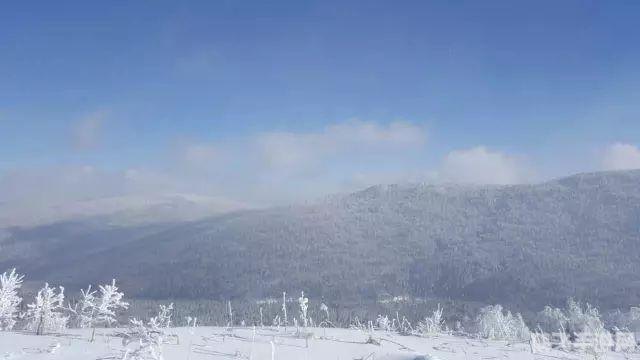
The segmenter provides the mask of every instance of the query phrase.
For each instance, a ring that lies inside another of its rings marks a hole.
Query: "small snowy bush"
[[[157,319],[153,318],[146,325],[143,321],[133,318],[130,322],[127,332],[121,336],[123,337],[122,344],[126,347],[130,344],[136,344],[135,348],[131,349],[127,349],[122,360],[162,360],[162,346],[164,339],[164,335],[163,330],[157,327]]]
[[[286,326],[288,325],[287,311],[286,302],[286,292],[283,292],[282,303],[283,321],[283,325]]]
[[[570,341],[567,335],[567,333],[563,325],[560,330],[559,333],[559,340],[557,345],[558,349],[565,351],[567,351],[571,350],[571,346]]]
[[[298,303],[300,308],[300,318],[302,323],[304,327],[307,327],[308,325],[309,320],[307,312],[308,310],[308,305],[309,299],[305,297],[304,292],[303,290],[301,293],[301,297],[298,299]]]
[[[417,329],[420,334],[424,336],[429,335],[434,335],[442,333],[445,325],[443,317],[443,309],[439,303],[437,309],[433,311],[432,317],[425,317],[424,321],[420,321],[417,326]]]
[[[393,322],[386,316],[378,315],[377,319],[376,320],[376,325],[377,329],[389,332],[394,331],[396,330],[393,326]]]
[[[615,336],[614,341],[615,339],[614,351],[618,352],[629,353],[635,352],[636,348],[636,340],[634,334],[628,331],[615,330]]]
[[[167,306],[163,305],[159,305],[160,309],[156,317],[154,317],[149,321],[153,323],[152,326],[155,328],[169,328],[171,325],[171,319],[173,315],[174,305],[175,304],[171,303]]]
[[[596,359],[602,359],[609,350],[611,350],[614,344],[612,336],[610,332],[604,328],[601,322],[588,325],[587,332],[590,336],[590,340],[586,349],[587,353],[589,353]]]
[[[598,329],[605,328],[600,318],[599,312],[597,308],[593,307],[588,303],[586,303],[584,309],[583,308],[580,302],[576,301],[573,299],[569,299],[567,303],[566,317],[567,321],[567,330],[571,333],[576,333],[588,331],[594,331],[594,329]]]
[[[166,306],[161,304],[157,316],[153,317],[146,323],[135,318],[130,319],[130,323],[126,333],[122,334],[123,340],[123,347],[135,342],[136,346],[133,350],[128,348],[122,360],[162,360],[162,345],[172,337],[177,337],[174,335],[168,335],[165,331],[170,327],[173,314],[173,303]],[[197,319],[188,317],[188,326],[195,328]]]
[[[549,349],[551,348],[551,344],[549,336],[543,332],[539,328],[539,330],[530,333],[530,346],[532,354],[536,354],[543,350]]]
[[[415,331],[412,325],[409,320],[405,317],[403,317],[400,321],[398,313],[397,315],[396,313],[396,319],[395,321],[398,325],[394,327],[397,329],[397,332],[403,335],[410,335],[415,333]]]
[[[231,303],[231,301],[228,301],[227,304],[227,308],[229,320],[227,327],[233,327],[234,323],[233,316],[233,309]]]
[[[562,329],[566,328],[567,323],[568,319],[562,310],[558,308],[554,308],[546,305],[542,311],[538,313],[537,318],[538,327],[544,331],[550,333],[556,332]]]
[[[477,331],[480,336],[487,339],[500,340],[518,340],[525,341],[530,339],[530,332],[523,319],[519,313],[514,316],[509,311],[503,314],[503,309],[501,305],[496,305],[492,306],[487,306],[481,309],[479,315],[476,320]]]
[[[15,325],[20,303],[22,302],[22,298],[18,295],[18,291],[21,287],[24,276],[18,275],[14,268],[10,272],[6,272],[0,275],[0,330],[11,330]]]

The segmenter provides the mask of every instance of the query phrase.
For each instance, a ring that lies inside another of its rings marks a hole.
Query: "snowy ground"
[[[292,329],[259,329],[255,331],[249,328],[229,330],[212,327],[201,327],[195,329],[175,328],[168,329],[168,333],[176,336],[171,338],[171,343],[162,346],[164,360],[241,359],[269,360],[273,358],[284,360],[351,360],[355,359],[370,360],[382,360],[439,359],[443,360],[510,359],[524,360],[545,359],[592,359],[588,354],[570,353],[548,349],[532,355],[528,344],[509,344],[505,342],[476,340],[448,335],[426,338],[390,334],[376,331],[372,337],[381,344],[367,344],[370,334],[356,330],[338,329],[309,329],[310,334],[306,340],[304,336],[296,336]],[[69,329],[65,334],[39,336],[17,332],[0,332],[0,359],[61,359],[65,360],[122,359],[125,352],[121,338],[115,336],[117,330],[100,328],[95,342],[89,342],[90,331]],[[640,354],[623,354],[610,352],[604,359],[640,359]]]

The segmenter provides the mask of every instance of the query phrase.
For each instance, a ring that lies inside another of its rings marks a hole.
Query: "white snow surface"
[[[200,327],[194,328],[167,328],[167,343],[162,346],[162,355],[165,360],[233,359],[268,360],[272,359],[283,360],[355,360],[455,360],[500,359],[534,360],[551,359],[592,359],[591,354],[545,349],[532,354],[528,343],[509,343],[502,341],[488,341],[449,335],[428,337],[404,336],[382,332],[363,332],[358,330],[313,328],[299,334],[293,328],[240,328],[228,329],[216,327]],[[122,359],[126,351],[121,338],[117,337],[118,329],[98,329],[95,342],[90,342],[91,329],[69,329],[63,334],[52,334],[39,336],[23,332],[0,332],[0,359],[35,359],[93,360]],[[603,358],[609,360],[640,359],[640,354],[626,354],[610,352]],[[366,343],[370,336],[381,344]]]

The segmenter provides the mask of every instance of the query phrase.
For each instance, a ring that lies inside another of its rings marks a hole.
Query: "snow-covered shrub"
[[[76,314],[80,328],[93,328],[91,342],[95,337],[95,328],[98,326],[105,326],[109,327],[116,323],[116,311],[123,309],[127,309],[129,304],[123,301],[124,294],[119,292],[114,279],[111,284],[99,286],[99,296],[96,296],[96,291],[92,290],[90,284],[86,290],[81,290],[81,299],[75,308],[69,308],[72,313]]]
[[[325,319],[323,321],[329,322],[329,310],[328,306],[324,303],[321,303],[320,308],[320,312],[324,314],[325,315]]]
[[[568,299],[565,311],[547,306],[543,311],[538,314],[538,323],[540,327],[549,332],[559,331],[560,341],[559,347],[564,350],[569,350],[574,347],[569,343],[567,334],[569,334],[586,348],[587,352],[598,358],[613,346],[613,340],[610,333],[605,327],[599,313],[598,309],[587,303],[584,307],[579,302],[572,299]]]
[[[418,323],[417,329],[420,334],[424,336],[430,335],[434,335],[442,333],[445,325],[443,317],[443,309],[439,303],[437,309],[433,311],[432,316],[426,318]]]
[[[131,344],[136,344],[135,348],[131,349],[127,348],[122,360],[162,360],[162,346],[164,339],[164,335],[163,330],[157,327],[157,322],[150,322],[146,324],[143,321],[133,318],[130,322],[129,326],[123,336],[122,344],[126,347]]]
[[[197,327],[197,322],[198,318],[196,317],[187,316],[185,319],[187,327],[189,327],[193,328]]]
[[[567,321],[567,325],[566,329],[571,333],[577,333],[587,331],[593,331],[593,329],[605,328],[600,318],[599,312],[597,308],[593,307],[588,303],[586,303],[584,309],[583,308],[580,302],[570,298],[567,302],[566,317]]]
[[[300,309],[300,318],[304,327],[308,326],[309,319],[307,314],[308,308],[308,304],[309,300],[304,295],[304,291],[301,292],[301,296],[298,300],[298,302]]]
[[[65,309],[63,304],[64,302],[64,288],[60,286],[57,294],[55,288],[49,287],[48,283],[38,292],[34,303],[28,305],[28,309],[26,315],[28,322],[27,328],[39,335],[52,331],[60,331],[66,328],[67,324],[68,318],[64,313]]]
[[[99,286],[100,295],[97,302],[96,311],[95,322],[109,326],[112,326],[116,321],[117,311],[120,309],[124,310],[128,308],[129,304],[123,301],[124,293],[119,291],[114,278],[111,284]]]
[[[632,332],[626,331],[616,330],[614,336],[614,351],[619,352],[628,353],[635,352],[637,345],[635,337]]]
[[[619,309],[614,310],[600,315],[606,328],[611,329],[619,329],[630,330],[633,328],[631,319],[630,312],[624,312]]]
[[[263,308],[261,307],[259,307],[259,326],[262,327],[264,326],[264,322],[263,321],[264,317],[263,312]]]
[[[171,325],[171,319],[173,315],[174,305],[175,304],[171,303],[167,306],[163,305],[159,305],[159,311],[156,317],[150,318],[150,322],[154,328],[169,328]]]
[[[355,316],[352,320],[349,326],[350,329],[358,330],[364,332],[368,331],[373,330],[373,324],[370,320],[369,324],[368,324],[361,322],[358,316]]]
[[[539,329],[534,332],[530,332],[530,346],[532,354],[536,354],[541,351],[552,348],[549,336]]]
[[[92,290],[90,284],[86,290],[81,289],[81,297],[77,303],[72,307],[70,304],[68,307],[70,312],[74,315],[75,321],[77,326],[81,328],[87,328],[93,326],[94,313],[96,305],[96,291]]]
[[[598,309],[586,303],[584,309],[579,302],[569,298],[567,303],[566,316],[567,331],[577,337],[577,342],[586,345],[584,349],[588,354],[592,355],[594,359],[599,359],[603,358],[607,351],[611,350],[614,345],[613,338],[611,334],[605,327],[600,317]]]
[[[395,330],[392,321],[386,316],[378,315],[377,319],[376,320],[376,325],[377,329],[385,331],[390,332]]]
[[[539,328],[545,332],[550,333],[560,331],[560,329],[566,328],[567,322],[567,318],[562,309],[558,308],[554,308],[550,306],[546,306],[542,311],[538,313],[537,318],[537,323]]]
[[[159,305],[160,308],[156,316],[151,318],[146,324],[142,321],[135,318],[130,319],[130,323],[126,333],[122,334],[124,347],[134,342],[137,346],[132,350],[128,349],[123,359],[136,360],[162,360],[162,345],[172,337],[176,338],[176,335],[168,335],[165,331],[170,327],[173,314],[174,304],[172,303],[168,305]],[[197,319],[188,317],[188,325],[195,328]]]
[[[571,345],[570,340],[565,329],[563,327],[559,333],[559,340],[558,347],[560,350],[567,351],[571,350],[572,346]]]
[[[636,332],[640,331],[640,307],[631,307],[629,313],[629,329]]]
[[[282,303],[283,321],[283,325],[286,327],[288,324],[287,312],[286,301],[286,292],[283,292]]]
[[[228,310],[229,321],[227,327],[232,327],[234,324],[233,315],[233,311],[231,303],[231,301],[228,301],[227,304],[227,312]]]
[[[397,329],[398,332],[403,335],[411,335],[415,333],[415,331],[410,321],[404,316],[403,317],[401,321],[400,319]]]
[[[587,335],[589,340],[586,350],[590,354],[596,359],[602,359],[606,353],[611,350],[614,344],[611,333],[605,328],[598,318],[598,322],[594,322],[588,321],[586,324],[586,330],[581,334]]]
[[[276,315],[273,320],[272,323],[273,326],[276,327],[280,327],[282,323],[282,322],[279,315]]]
[[[18,295],[18,291],[21,287],[24,276],[17,274],[14,268],[10,272],[6,272],[0,275],[0,330],[11,330],[15,324],[18,313],[20,303],[22,302],[22,298]]]
[[[530,332],[522,317],[518,312],[514,317],[509,310],[503,314],[503,309],[501,305],[494,305],[482,308],[476,320],[477,331],[480,336],[487,339],[502,340],[520,340],[524,341],[530,339]]]

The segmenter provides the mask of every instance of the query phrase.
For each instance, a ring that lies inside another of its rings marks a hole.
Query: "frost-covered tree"
[[[95,322],[99,324],[105,324],[108,326],[112,326],[116,321],[117,311],[120,309],[124,310],[128,308],[129,304],[123,301],[124,293],[119,291],[114,278],[111,284],[103,285],[99,286],[100,295],[97,299]]]
[[[72,308],[69,304],[69,311],[74,314],[77,322],[77,326],[81,328],[86,328],[91,327],[93,322],[94,316],[93,312],[94,312],[96,305],[96,291],[93,291],[90,284],[86,290],[81,289],[81,297],[77,303]]]
[[[103,285],[99,286],[99,296],[97,292],[91,289],[91,285],[85,290],[81,290],[81,298],[77,309],[70,309],[77,314],[80,327],[85,328],[92,327],[92,332],[91,341],[95,340],[95,330],[97,326],[104,326],[111,327],[116,321],[117,311],[121,309],[127,309],[129,304],[123,301],[124,293],[119,291],[114,278],[111,284]]]
[[[65,309],[63,305],[64,301],[64,288],[60,286],[57,294],[55,288],[50,287],[47,282],[44,288],[39,290],[34,303],[28,305],[28,309],[26,315],[28,322],[28,329],[34,331],[39,335],[43,334],[49,331],[59,331],[67,327],[68,318],[64,313]]]
[[[20,303],[22,302],[22,298],[18,295],[18,291],[21,287],[24,276],[17,274],[15,269],[10,270],[0,275],[0,330],[11,330],[15,325]]]

